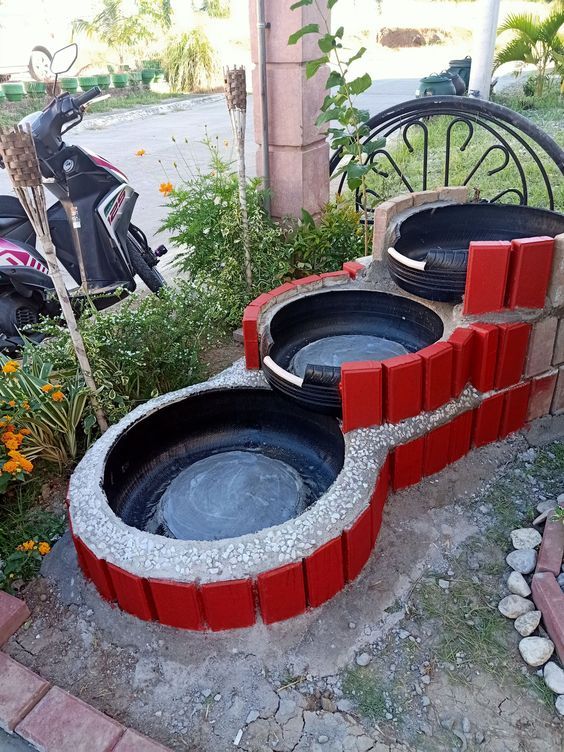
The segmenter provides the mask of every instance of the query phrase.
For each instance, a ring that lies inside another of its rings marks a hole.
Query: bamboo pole
[[[242,221],[245,275],[248,289],[252,290],[253,281],[248,218],[246,186],[245,142],[247,98],[245,68],[236,66],[232,68],[224,68],[224,77],[225,93],[236,147],[238,164],[239,197]]]
[[[64,282],[49,228],[44,190],[38,161],[32,136],[28,125],[28,131],[20,127],[12,129],[0,129],[0,153],[17,197],[22,205],[40,241],[53,283],[84,380],[89,391],[90,400],[99,426],[102,433],[108,429],[107,419],[97,399],[97,389],[82,337],[79,331],[69,295]]]

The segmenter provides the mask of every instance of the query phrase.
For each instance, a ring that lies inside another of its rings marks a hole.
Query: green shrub
[[[216,68],[216,63],[214,50],[203,29],[196,28],[171,41],[164,50],[162,61],[162,65],[172,92],[192,92],[210,87]]]
[[[79,323],[91,364],[95,381],[99,389],[99,399],[111,423],[116,422],[139,403],[163,393],[175,390],[201,380],[206,373],[199,357],[211,338],[210,319],[204,301],[197,299],[192,288],[185,283],[176,288],[163,288],[158,294],[144,297],[132,296],[124,301],[115,311],[84,313]],[[69,336],[65,326],[52,321],[45,321],[42,330],[50,336],[39,348],[62,376],[74,367],[74,358]],[[94,427],[93,416],[88,414],[85,428],[89,433]]]
[[[287,221],[281,225],[275,224],[264,212],[260,181],[255,179],[248,181],[247,194],[250,242],[253,276],[253,289],[248,291],[244,273],[242,229],[237,176],[232,167],[220,154],[219,148],[208,141],[211,158],[210,170],[183,181],[169,196],[168,213],[163,228],[172,234],[172,243],[185,250],[176,258],[178,267],[188,275],[198,294],[206,298],[210,317],[219,324],[229,327],[239,326],[244,306],[254,297],[277,286],[287,280],[317,272],[332,271],[341,267],[343,262],[364,254],[363,233],[358,214],[344,201],[327,206],[317,227],[305,211],[301,223]]]
[[[229,17],[231,13],[229,0],[205,0],[202,8],[210,17],[221,18],[225,18]]]

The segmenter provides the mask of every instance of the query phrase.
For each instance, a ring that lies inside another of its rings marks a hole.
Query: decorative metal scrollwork
[[[387,109],[369,120],[370,131],[365,142],[384,137],[387,143],[367,156],[365,161],[373,167],[368,178],[365,208],[360,188],[355,193],[356,205],[362,213],[366,207],[369,219],[375,204],[401,192],[412,192],[440,186],[463,185],[473,188],[480,199],[495,202],[503,201],[564,211],[564,150],[548,135],[525,117],[503,106],[473,98],[449,96],[436,96],[412,100]],[[333,174],[343,158],[337,151],[331,158],[330,170]],[[346,175],[340,175],[337,191],[342,192],[346,186]]]

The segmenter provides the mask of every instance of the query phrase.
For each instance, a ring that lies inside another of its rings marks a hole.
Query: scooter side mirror
[[[60,49],[54,53],[51,63],[51,72],[57,76],[67,72],[74,64],[78,56],[78,45],[73,43]]]

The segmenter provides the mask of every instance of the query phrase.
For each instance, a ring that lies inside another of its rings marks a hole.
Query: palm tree
[[[559,33],[564,23],[564,7],[563,3],[558,3],[556,9],[547,17],[543,20],[530,14],[510,14],[497,30],[498,35],[506,31],[512,31],[516,35],[497,53],[494,63],[496,68],[507,62],[516,62],[535,65],[537,72],[535,91],[537,96],[542,96],[547,70],[550,65],[557,64],[564,52],[564,37]]]
[[[124,64],[126,52],[144,41],[148,41],[155,38],[154,28],[155,24],[162,27],[170,27],[172,14],[170,0],[137,0],[137,13],[129,15],[124,14],[122,8],[122,0],[102,0],[102,9],[92,20],[78,19],[73,20],[73,32],[84,33],[89,37],[97,37],[118,53],[120,70]]]

